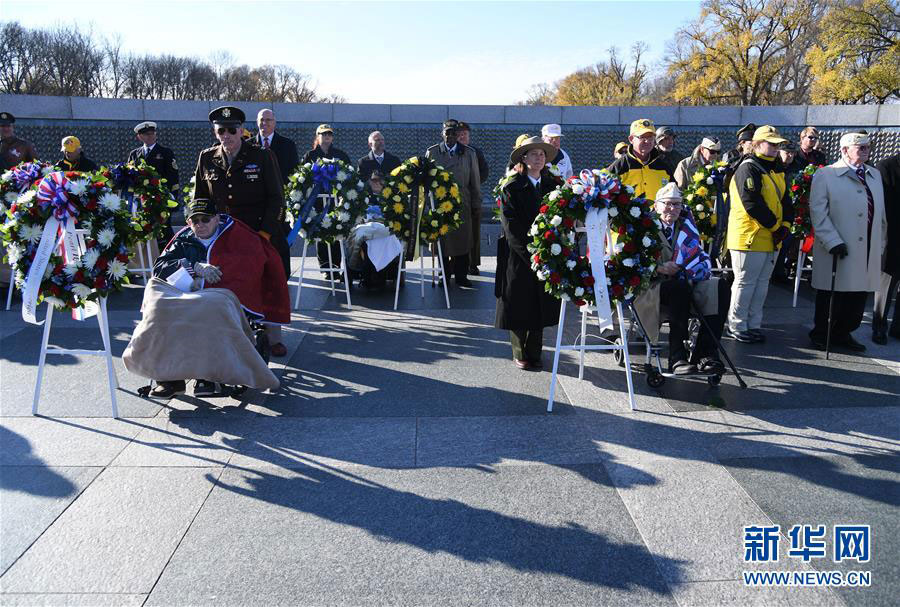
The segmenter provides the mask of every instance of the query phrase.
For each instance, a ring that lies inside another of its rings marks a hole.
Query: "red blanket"
[[[262,316],[266,321],[286,324],[290,322],[290,301],[284,267],[277,251],[268,241],[241,221],[229,218],[220,234],[210,246],[208,253],[209,262],[222,270],[222,280],[211,287],[228,289],[237,295],[243,307],[252,313]]]

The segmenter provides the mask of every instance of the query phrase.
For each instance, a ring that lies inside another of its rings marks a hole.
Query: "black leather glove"
[[[846,244],[842,243],[835,246],[828,251],[832,255],[837,256],[842,259],[848,256],[849,252]]]
[[[775,244],[779,244],[789,235],[789,231],[786,226],[782,226],[773,233],[773,239]]]

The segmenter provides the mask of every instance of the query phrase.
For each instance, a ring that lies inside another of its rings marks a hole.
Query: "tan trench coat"
[[[480,177],[477,158],[475,151],[461,144],[457,144],[458,153],[451,157],[445,144],[441,143],[430,147],[426,152],[426,157],[434,160],[441,166],[450,172],[458,186],[461,200],[461,209],[460,214],[462,221],[460,227],[441,239],[442,252],[446,256],[459,256],[468,254],[472,246],[472,208],[476,205],[481,206]],[[458,152],[463,149],[463,153]]]
[[[813,266],[812,285],[815,289],[831,290],[832,256],[827,252],[838,244],[845,243],[850,253],[847,257],[838,261],[834,290],[842,292],[874,292],[879,288],[887,231],[882,178],[877,169],[866,164],[866,182],[873,195],[874,207],[871,240],[867,242],[868,203],[865,189],[854,171],[842,159],[833,164],[819,169],[813,177],[810,196],[810,213],[815,235],[813,250]]]

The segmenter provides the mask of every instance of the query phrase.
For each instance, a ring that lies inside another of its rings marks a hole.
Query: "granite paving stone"
[[[226,471],[150,596],[146,605],[193,604],[293,603],[351,605],[370,603],[407,604],[531,605],[559,596],[562,604],[674,604],[654,563],[600,465],[559,468],[544,466],[439,469],[340,471],[318,466],[292,470]],[[668,568],[676,577],[681,563],[667,561]],[[223,553],[236,555],[222,560]]]
[[[0,466],[16,465],[25,466],[104,466],[110,463],[140,431],[140,427],[125,421],[106,418],[75,418],[5,417],[0,424]]]
[[[101,594],[97,593],[83,594],[62,593],[56,594],[34,593],[0,593],[0,603],[5,607],[138,607],[144,604],[147,594],[129,594],[125,593],[109,594]]]
[[[218,470],[207,468],[107,468],[0,579],[0,591],[19,593],[148,593],[209,492]]]

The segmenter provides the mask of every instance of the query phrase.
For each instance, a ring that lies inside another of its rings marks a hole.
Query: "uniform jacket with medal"
[[[500,329],[517,330],[537,329],[558,324],[560,301],[544,291],[544,285],[537,277],[531,266],[531,256],[526,245],[532,241],[528,233],[538,213],[543,197],[557,187],[558,181],[548,175],[542,175],[538,190],[532,184],[529,177],[519,174],[502,189],[501,210],[502,237],[498,241],[498,261],[495,282],[496,308],[495,327]]]
[[[0,163],[2,163],[2,168],[12,168],[22,162],[31,162],[37,159],[37,153],[33,144],[23,139],[14,136],[0,140]]]
[[[136,162],[142,158],[159,173],[162,178],[166,179],[166,184],[170,189],[174,190],[179,182],[179,174],[173,150],[156,143],[150,151],[148,155],[145,155],[144,146],[139,147],[131,151],[128,156],[127,162]]]
[[[444,142],[428,148],[425,155],[450,172],[459,189],[461,204],[460,215],[462,222],[460,227],[441,239],[442,251],[445,256],[453,256],[468,255],[472,245],[472,206],[481,205],[480,182],[480,175],[476,153],[470,148],[460,143],[456,143],[456,149],[452,157]]]
[[[828,251],[843,242],[849,250],[848,256],[838,261],[834,290],[842,292],[874,292],[879,288],[887,231],[882,178],[878,170],[866,164],[866,183],[873,194],[874,212],[870,239],[868,233],[868,198],[862,183],[854,170],[842,160],[819,169],[813,176],[810,195],[810,213],[814,231],[812,287],[821,290],[831,290],[832,257]]]
[[[283,238],[282,229],[283,193],[280,174],[273,153],[242,141],[241,147],[229,167],[222,145],[217,145],[203,150],[200,154],[195,173],[195,198],[209,198],[215,202],[217,210],[228,214],[240,220],[255,230],[264,232],[271,236],[279,235]]]

